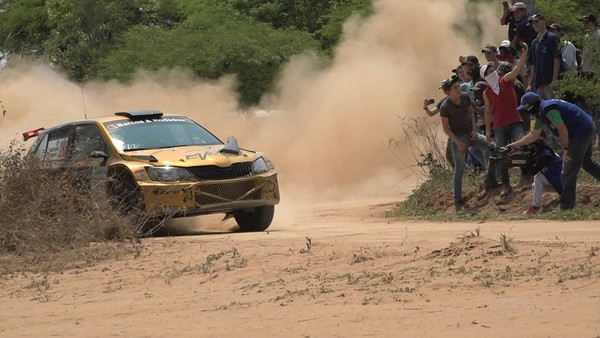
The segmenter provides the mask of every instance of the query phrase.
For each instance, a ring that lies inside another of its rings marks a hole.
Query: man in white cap
[[[517,65],[516,64],[514,49],[513,49],[509,40],[503,40],[498,48],[499,52],[498,59],[500,61],[504,61],[509,63],[513,66]]]
[[[533,129],[523,138],[506,146],[512,149],[535,142],[541,135],[543,126],[549,127],[550,131],[558,137],[564,149],[563,154],[563,164],[561,178],[563,190],[559,199],[559,209],[566,210],[574,208],[576,203],[576,185],[578,174],[581,168],[600,181],[600,164],[592,159],[592,146],[595,130],[595,126],[590,115],[574,104],[561,100],[554,99],[546,100],[540,100],[537,94],[529,92],[522,97],[520,105],[517,109],[526,111],[535,118]]]

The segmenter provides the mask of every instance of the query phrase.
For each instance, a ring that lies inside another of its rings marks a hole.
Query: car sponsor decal
[[[186,160],[190,160],[195,159],[205,160],[209,155],[215,155],[219,153],[220,152],[212,150],[208,150],[203,153],[198,153],[194,154],[186,155]]]
[[[112,130],[119,129],[117,128],[127,127],[135,125],[155,123],[176,122],[193,123],[185,118],[163,118],[161,119],[150,119],[134,121],[123,120],[123,122],[113,122],[105,123],[106,128]]]

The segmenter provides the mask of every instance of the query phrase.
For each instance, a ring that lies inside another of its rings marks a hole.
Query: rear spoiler
[[[41,132],[45,130],[45,128],[39,128],[34,130],[28,131],[22,134],[23,136],[23,140],[26,141],[33,137],[34,137],[38,136]]]

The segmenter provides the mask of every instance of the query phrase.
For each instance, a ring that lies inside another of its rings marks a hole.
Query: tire
[[[235,212],[234,217],[241,230],[244,232],[254,232],[263,231],[267,229],[270,225],[273,219],[274,213],[274,206],[264,206],[255,208],[252,212]]]
[[[129,217],[131,225],[139,235],[148,235],[148,229],[153,229],[153,220],[150,220],[145,213],[145,207],[143,195],[141,190],[137,185],[129,173],[121,172],[114,175],[110,178],[111,184],[109,190],[111,205],[118,213],[126,217]]]

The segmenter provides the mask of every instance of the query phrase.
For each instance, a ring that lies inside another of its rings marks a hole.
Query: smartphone
[[[435,103],[435,101],[432,97],[431,99],[427,99],[426,102],[427,106],[428,105]]]
[[[509,8],[508,3],[507,1],[504,1],[502,2],[503,8],[507,9]]]

